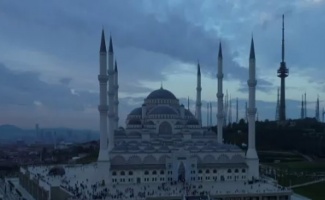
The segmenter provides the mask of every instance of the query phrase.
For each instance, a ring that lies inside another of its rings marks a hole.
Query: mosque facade
[[[201,111],[201,74],[200,63],[197,67],[197,81],[195,114],[185,107],[173,93],[162,87],[151,92],[144,100],[143,104],[131,111],[127,116],[125,129],[118,128],[118,72],[117,63],[114,59],[113,43],[111,37],[107,53],[104,32],[102,32],[100,51],[100,73],[98,77],[100,88],[100,103],[99,107],[100,119],[100,149],[98,161],[106,163],[109,168],[109,176],[110,182],[119,184],[128,183],[179,181],[224,181],[251,180],[259,178],[258,158],[255,148],[255,88],[256,84],[255,75],[255,54],[253,40],[251,45],[250,64],[249,96],[250,106],[249,113],[251,117],[249,129],[249,143],[248,154],[237,146],[223,143],[222,125],[224,116],[222,103],[223,99],[222,81],[223,77],[222,66],[223,60],[221,43],[219,47],[218,62],[218,116],[218,134],[202,126]]]
[[[119,126],[118,69],[117,63],[114,57],[112,38],[110,38],[108,53],[106,46],[104,30],[102,33],[99,61],[99,109],[100,144],[97,162],[86,165],[67,166],[62,164],[61,176],[50,176],[51,166],[39,166],[21,167],[19,180],[21,185],[33,196],[38,199],[168,199],[172,197],[176,199],[216,199],[220,200],[233,199],[270,199],[289,200],[292,193],[290,189],[282,187],[260,176],[259,171],[259,161],[255,146],[255,122],[256,108],[255,104],[256,76],[254,43],[252,38],[249,58],[248,97],[248,107],[247,111],[248,125],[248,144],[246,151],[235,145],[223,143],[223,126],[225,114],[223,108],[223,60],[221,44],[219,45],[217,79],[218,79],[216,96],[218,101],[217,126],[217,133],[202,125],[201,96],[201,72],[200,65],[197,66],[197,80],[195,109],[194,114],[180,102],[178,98],[170,91],[162,87],[153,91],[144,99],[143,104],[131,111],[127,116],[124,129]]]

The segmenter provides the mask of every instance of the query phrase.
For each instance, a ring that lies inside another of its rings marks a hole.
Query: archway
[[[165,121],[166,122],[162,122],[159,126],[159,134],[172,134],[172,128],[171,124]]]
[[[178,181],[185,182],[185,167],[183,162],[181,162],[178,169]]]

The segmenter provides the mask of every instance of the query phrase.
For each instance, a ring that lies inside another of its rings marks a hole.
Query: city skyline
[[[0,24],[3,29],[0,33],[0,77],[1,89],[0,108],[2,112],[0,124],[12,124],[24,127],[34,127],[36,122],[47,127],[56,126],[98,129],[98,58],[101,29],[105,29],[107,38],[112,35],[115,54],[119,66],[120,106],[120,125],[124,125],[125,116],[134,108],[140,106],[143,99],[153,90],[159,88],[162,82],[164,88],[170,90],[185,106],[189,95],[191,111],[195,111],[196,79],[196,68],[199,59],[202,73],[202,124],[206,125],[206,102],[213,102],[213,123],[216,124],[217,62],[218,43],[222,41],[224,60],[224,91],[228,91],[234,99],[239,98],[239,118],[245,118],[245,103],[248,98],[247,82],[248,78],[248,60],[251,35],[254,34],[258,86],[257,91],[257,106],[260,120],[268,119],[273,120],[276,111],[277,89],[281,82],[276,75],[281,59],[281,15],[285,15],[286,62],[291,74],[286,80],[286,108],[287,118],[300,118],[301,95],[307,91],[307,117],[315,117],[316,95],[320,94],[320,110],[325,106],[322,101],[323,85],[321,65],[324,59],[321,54],[324,48],[321,44],[323,30],[319,27],[325,6],[323,1],[302,1],[289,2],[275,1],[264,3],[253,1],[249,4],[236,1],[225,3],[190,1],[168,1],[160,2],[142,1],[122,3],[117,1],[99,1],[96,5],[85,0],[76,6],[74,1],[68,2],[58,1],[45,4],[35,0],[23,3],[4,1],[0,3],[0,7],[5,8],[0,14]],[[128,11],[128,16],[122,14]]]

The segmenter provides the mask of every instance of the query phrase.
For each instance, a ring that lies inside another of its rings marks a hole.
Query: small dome
[[[199,125],[199,123],[197,119],[191,119],[187,121],[187,125]]]
[[[150,93],[147,97],[147,99],[169,99],[176,100],[176,99],[175,95],[171,92],[162,88],[159,89],[154,91]]]
[[[178,114],[177,111],[175,111],[172,107],[164,105],[159,105],[161,106],[157,106],[152,109],[149,113],[149,115],[160,114],[167,114],[176,115]]]
[[[128,114],[131,115],[142,115],[142,109],[143,108],[139,107],[134,109]]]
[[[188,109],[185,109],[185,116],[191,117],[195,117],[194,116]]]

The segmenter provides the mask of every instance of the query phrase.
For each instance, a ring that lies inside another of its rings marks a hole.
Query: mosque
[[[102,31],[99,60],[99,75],[98,75],[100,95],[98,108],[100,117],[100,148],[97,162],[92,164],[80,166],[60,166],[65,169],[65,175],[58,177],[50,177],[46,174],[50,167],[35,167],[21,168],[20,184],[28,190],[35,191],[35,183],[30,190],[30,180],[38,179],[37,186],[48,191],[45,195],[52,196],[58,196],[62,199],[94,199],[98,198],[103,199],[164,199],[172,197],[176,199],[276,199],[284,200],[290,199],[292,193],[290,189],[279,186],[274,182],[259,175],[259,161],[255,147],[255,117],[256,113],[255,100],[256,75],[254,42],[252,37],[249,57],[248,100],[248,147],[246,151],[234,145],[223,143],[223,124],[224,120],[223,99],[223,59],[221,42],[219,46],[217,77],[218,81],[217,88],[218,111],[217,116],[217,133],[213,132],[206,127],[202,127],[201,76],[200,64],[197,68],[197,79],[195,113],[194,114],[182,104],[173,93],[162,87],[151,92],[144,100],[143,104],[131,111],[127,116],[125,128],[119,128],[118,67],[114,55],[112,38],[110,38],[109,47],[107,52],[104,30]],[[36,195],[42,192],[34,192]]]

